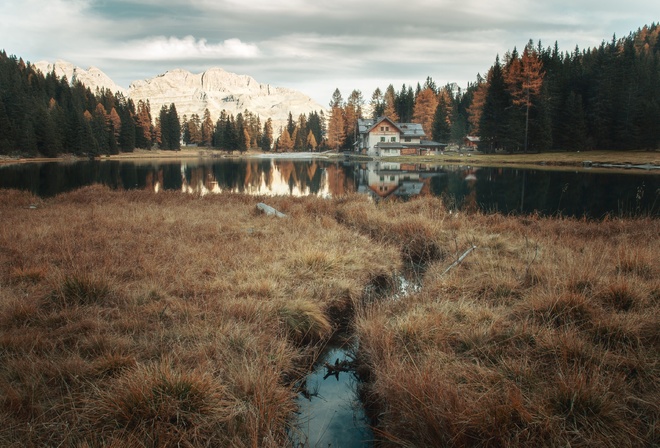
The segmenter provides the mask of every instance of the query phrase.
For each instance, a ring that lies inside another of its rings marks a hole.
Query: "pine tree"
[[[399,122],[400,118],[397,112],[396,105],[396,97],[394,89],[391,83],[387,88],[383,99],[384,105],[384,109],[383,114],[390,119],[395,122]]]
[[[272,149],[273,141],[273,134],[272,119],[268,118],[264,124],[264,127],[262,135],[261,144],[261,149],[264,151],[269,151]]]
[[[373,92],[370,104],[372,109],[372,119],[376,119],[380,117],[384,114],[384,108],[383,95],[381,90],[377,87]]]
[[[451,111],[451,105],[447,103],[448,95],[444,90],[438,96],[438,103],[435,112],[432,127],[432,140],[443,143],[448,142],[451,136],[451,128],[449,111]]]
[[[493,152],[497,149],[506,147],[508,130],[509,126],[507,112],[512,104],[510,95],[507,89],[499,59],[497,56],[495,63],[488,73],[484,103],[479,124],[480,142],[479,149],[484,152]]]

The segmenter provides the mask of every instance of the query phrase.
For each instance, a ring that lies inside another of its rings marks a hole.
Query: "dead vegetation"
[[[259,198],[237,195],[195,197],[174,192],[115,192],[95,186],[44,200],[14,190],[0,193],[0,419],[0,446],[285,446],[294,409],[294,383],[306,370],[315,351],[347,315],[355,315],[354,327],[359,343],[358,369],[369,379],[364,394],[377,420],[376,434],[383,446],[607,446],[630,447],[658,445],[659,358],[660,222],[649,218],[594,222],[569,219],[447,213],[439,199],[423,198],[405,203],[373,203],[360,195],[334,199],[270,197],[268,203],[289,216],[289,220],[265,216],[254,209]],[[369,285],[386,292],[403,261],[421,266],[421,289],[404,297],[363,300]],[[445,270],[472,246],[478,247],[450,270]]]

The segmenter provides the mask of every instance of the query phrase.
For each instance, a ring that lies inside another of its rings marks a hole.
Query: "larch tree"
[[[417,96],[413,114],[413,120],[417,123],[421,124],[427,137],[431,137],[433,130],[432,131],[434,117],[438,102],[437,94],[433,88],[427,85]]]
[[[342,96],[338,88],[334,92],[330,103],[331,111],[327,133],[328,145],[337,151],[343,146],[346,136],[346,129]]]
[[[358,90],[353,90],[348,100],[344,109],[345,133],[346,137],[345,146],[352,147],[357,138],[357,120],[362,117],[362,106],[364,102],[361,92]]]
[[[203,120],[201,123],[201,144],[208,147],[212,146],[213,137],[214,131],[214,125],[209,112],[208,108],[205,108],[203,116]]]
[[[311,150],[311,151],[315,151],[318,145],[316,139],[312,130],[309,130],[306,142],[307,148]]]
[[[540,94],[543,83],[543,66],[540,60],[531,40],[526,46],[520,59],[514,55],[507,65],[507,69],[504,74],[506,83],[514,105],[525,107],[525,126],[524,151],[527,152],[528,146],[529,120],[529,112],[530,108],[533,104],[532,99]]]

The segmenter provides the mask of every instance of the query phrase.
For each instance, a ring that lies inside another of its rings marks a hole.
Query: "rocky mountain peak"
[[[197,74],[177,68],[152,78],[132,82],[127,90],[120,87],[98,68],[92,67],[85,70],[68,62],[59,60],[54,63],[42,61],[33,65],[45,74],[55,71],[58,77],[66,76],[70,82],[79,81],[92,90],[103,88],[116,92],[120,92],[130,98],[137,104],[140,100],[149,101],[153,118],[157,117],[162,106],[174,103],[180,118],[196,114],[202,117],[206,108],[209,110],[212,120],[217,120],[222,110],[235,116],[247,110],[259,116],[263,125],[268,118],[273,119],[273,128],[276,135],[286,123],[289,112],[296,120],[299,115],[324,110],[323,106],[317,103],[308,96],[296,90],[261,84],[252,77],[228,72],[217,66]]]

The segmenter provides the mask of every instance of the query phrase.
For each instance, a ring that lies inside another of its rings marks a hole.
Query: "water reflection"
[[[369,194],[375,201],[427,195],[441,196],[446,204],[454,208],[509,213],[534,213],[558,215],[602,217],[606,215],[643,215],[660,216],[660,173],[636,171],[616,172],[532,170],[528,169],[461,166],[439,166],[423,164],[406,164],[382,161],[356,163],[331,161],[324,159],[289,160],[277,158],[253,159],[203,159],[184,161],[158,160],[128,161],[86,161],[71,163],[34,163],[0,167],[0,188],[17,188],[29,190],[43,198],[95,183],[101,183],[117,189],[144,189],[150,191],[174,190],[201,195],[231,192],[258,195],[280,195],[334,197],[354,192]]]

